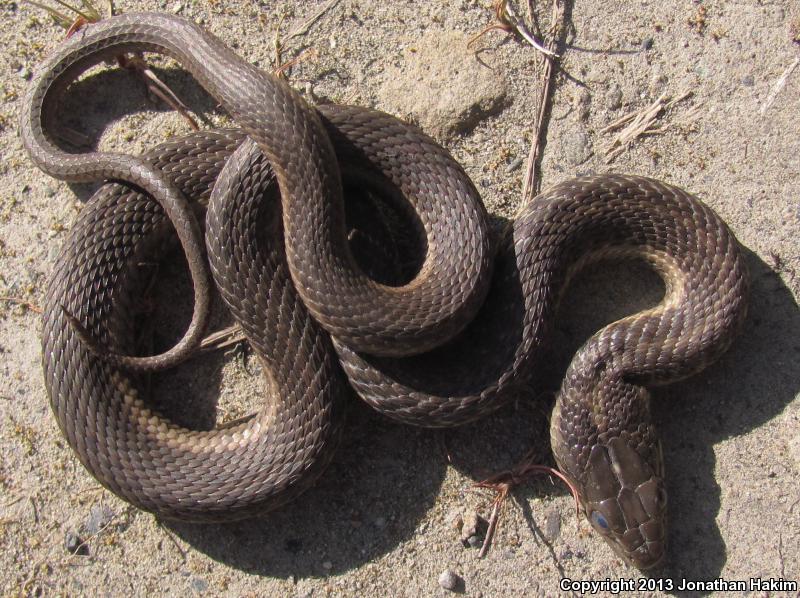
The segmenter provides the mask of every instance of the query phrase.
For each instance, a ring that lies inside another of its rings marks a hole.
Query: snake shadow
[[[149,117],[146,113],[172,113],[176,112],[165,102],[155,98],[149,98],[144,81],[127,70],[117,68],[111,69],[91,70],[86,76],[71,85],[59,106],[58,121],[61,129],[57,131],[59,146],[70,152],[96,151],[102,144],[100,139],[104,131],[114,123],[130,115],[137,114],[128,126],[134,130],[141,126],[140,116]],[[190,108],[191,114],[201,127],[208,128],[213,126],[210,116],[223,114],[215,101],[190,74],[178,67],[162,68],[149,65],[155,75],[170,88],[181,101]],[[67,183],[71,190],[82,201],[87,201],[99,187],[101,183]],[[138,132],[129,140],[127,131],[123,129],[118,133],[126,145],[133,141],[141,141],[141,136]],[[176,133],[190,131],[188,123],[182,119]],[[144,146],[137,151],[123,150],[132,153],[142,153]]]
[[[755,430],[781,413],[800,391],[800,310],[791,292],[775,270],[748,249],[744,249],[751,276],[749,314],[742,334],[718,362],[691,379],[665,387],[653,389],[653,409],[664,447],[667,482],[670,499],[667,566],[656,574],[676,579],[717,579],[727,561],[727,546],[718,522],[721,514],[721,488],[717,482],[715,445]],[[446,432],[448,450],[456,468],[477,481],[513,466],[531,452],[539,463],[553,464],[549,449],[549,415],[555,394],[572,356],[586,339],[609,322],[658,304],[665,290],[662,281],[646,265],[635,262],[599,264],[573,281],[558,315],[551,366],[525,402],[521,400],[478,424]],[[531,504],[545,496],[563,496],[569,493],[559,484],[554,485],[546,478],[537,478],[511,493],[536,541],[545,546],[561,575],[585,570],[584,557],[569,549],[578,539],[563,535],[553,540],[543,538],[544,521],[536,521]],[[762,480],[736,479],[744,492],[782,481],[766,477]],[[753,541],[764,541],[764,551],[772,550],[772,541],[766,536]],[[619,563],[620,574],[631,574],[611,552],[606,553]],[[587,541],[603,543],[594,533]],[[562,513],[560,518],[571,517],[572,513]]]
[[[314,486],[291,503],[258,518],[223,524],[196,524],[165,520],[160,522],[195,549],[224,564],[251,574],[288,578],[324,577],[361,566],[396,548],[415,533],[421,520],[434,504],[446,472],[446,460],[436,432],[398,425],[378,414],[352,396],[344,436],[332,462]],[[221,420],[229,420],[259,409],[265,385],[255,358],[237,362],[236,353],[218,351],[196,357],[175,369],[154,375],[150,381],[152,405],[176,424],[198,430],[210,430]],[[150,352],[171,346],[189,323],[192,307],[191,284],[183,256],[177,248],[161,262],[147,304],[154,306],[145,319],[154,322]],[[231,318],[217,297],[211,329],[220,329],[231,323]]]
[[[446,461],[433,432],[393,424],[353,398],[343,440],[331,464],[314,487],[289,504],[259,518],[238,522],[206,525],[167,521],[161,522],[178,536],[212,559],[250,574],[284,578],[321,578],[350,570],[372,561],[393,550],[413,536],[421,520],[434,504],[445,475]]]
[[[752,251],[745,249],[751,280],[749,312],[742,335],[720,361],[698,376],[658,391],[654,405],[663,438],[670,498],[670,518],[673,523],[669,535],[669,567],[664,573],[674,579],[717,579],[727,560],[727,547],[718,523],[722,516],[721,489],[715,478],[717,461],[714,449],[716,444],[751,432],[779,415],[800,391],[800,309],[791,292],[775,270]],[[766,471],[762,479],[743,476],[735,481],[743,492],[782,485],[781,477],[770,477]],[[769,534],[751,539],[766,553],[772,553],[774,543]],[[738,459],[745,461],[753,457],[741,453]]]

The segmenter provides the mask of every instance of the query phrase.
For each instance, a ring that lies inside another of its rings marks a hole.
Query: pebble
[[[649,50],[653,47],[654,43],[654,41],[652,37],[647,37],[649,38],[644,39],[641,46],[644,51],[648,51]]]
[[[407,47],[397,65],[387,68],[385,77],[379,92],[379,98],[384,109],[417,122],[425,132],[441,140],[469,131],[488,116],[498,113],[504,107],[507,94],[507,83],[500,69],[488,68],[477,60],[473,49],[466,47],[470,36],[462,32],[434,30],[428,32]]]
[[[463,514],[461,508],[456,508],[451,510],[446,517],[446,521],[448,525],[460,531],[463,526]]]
[[[65,535],[64,544],[65,548],[70,554],[79,555],[88,555],[88,547],[84,544],[82,539],[74,531],[67,531]]]
[[[327,570],[325,571],[329,571],[332,569],[333,565],[331,561],[324,561],[322,564],[323,569]]]
[[[517,157],[508,164],[506,168],[506,172],[510,173],[518,169],[523,163],[524,159],[521,157]]]
[[[557,509],[550,509],[545,516],[544,537],[548,542],[552,542],[559,537],[561,529],[561,520],[560,515]]]
[[[32,77],[32,73],[30,69],[28,67],[24,66],[23,67],[19,69],[18,74],[22,79],[28,80]]]
[[[374,525],[379,528],[384,528],[387,522],[385,517],[377,517],[374,521]]]
[[[585,131],[580,130],[565,136],[563,143],[564,147],[565,158],[570,165],[576,166],[588,160],[592,153],[589,136]]]
[[[590,112],[591,95],[587,89],[581,88],[573,99],[573,106],[579,119],[584,122],[588,120]]]
[[[462,578],[451,570],[446,570],[441,573],[438,579],[439,585],[444,589],[451,591],[457,591],[463,582]]]
[[[750,87],[754,86],[754,79],[753,75],[745,75],[741,80],[742,85],[747,86],[745,87]]]
[[[181,3],[175,3],[172,8],[172,12],[176,14],[177,14],[181,13],[184,9],[184,5]]]
[[[196,592],[202,594],[208,590],[208,583],[205,579],[197,577],[193,577],[190,582],[190,587]]]
[[[666,89],[669,81],[667,76],[663,74],[655,74],[651,79],[649,86],[650,90],[650,93],[653,98],[656,98],[662,94]]]
[[[610,110],[618,110],[622,106],[622,102],[623,94],[619,84],[613,83],[608,90],[605,97],[606,103],[606,107]]]
[[[463,516],[463,523],[461,527],[460,538],[465,545],[470,543],[470,538],[475,538],[479,541],[484,534],[488,526],[486,520],[479,515],[475,510],[467,510]]]
[[[115,514],[107,505],[94,505],[91,509],[88,517],[83,525],[83,531],[90,536],[96,534],[113,520]]]
[[[482,539],[476,535],[468,537],[466,541],[470,548],[478,548],[482,547],[483,543]]]

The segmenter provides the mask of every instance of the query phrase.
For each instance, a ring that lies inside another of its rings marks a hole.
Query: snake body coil
[[[194,519],[238,518],[279,504],[308,487],[329,460],[341,428],[345,377],[367,403],[399,421],[430,427],[459,425],[488,414],[525,389],[541,370],[559,299],[575,270],[598,257],[637,257],[647,260],[665,280],[668,292],[659,306],[609,325],[590,339],[575,356],[556,401],[551,428],[552,450],[561,469],[577,488],[587,517],[622,557],[643,569],[658,564],[664,553],[666,496],[660,447],[650,418],[647,386],[668,383],[699,371],[726,350],[745,316],[747,277],[738,243],[716,214],[694,197],[670,185],[641,177],[605,175],[572,180],[550,189],[521,211],[493,257],[485,212],[473,185],[447,152],[414,128],[376,111],[346,107],[311,108],[287,86],[240,59],[215,38],[187,20],[160,14],[127,14],[90,26],[43,64],[23,104],[21,136],[36,165],[66,180],[112,179],[87,206],[63,250],[47,297],[43,346],[47,388],[61,428],[86,467],[107,487],[138,506],[169,516]],[[201,132],[161,146],[138,159],[116,154],[67,154],[53,142],[55,108],[61,95],[78,74],[100,60],[128,51],[156,51],[175,57],[225,107],[243,131]],[[207,321],[210,289],[197,225],[187,198],[208,198],[206,242],[214,282],[268,370],[272,397],[260,414],[234,427],[198,433],[172,425],[146,407],[132,371],[168,367],[192,353]],[[190,265],[196,300],[192,324],[178,345],[156,357],[132,357],[130,296],[139,257],[164,228],[165,217],[175,226]],[[342,197],[342,177],[355,185],[403,198],[392,205],[411,219],[425,251],[415,274],[406,284],[380,283],[365,274],[352,255]],[[275,180],[281,201],[270,191]]]

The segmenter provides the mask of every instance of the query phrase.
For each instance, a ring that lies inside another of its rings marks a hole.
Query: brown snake
[[[551,446],[560,469],[576,487],[589,521],[627,561],[644,569],[658,564],[664,555],[666,501],[661,450],[650,416],[648,386],[672,382],[702,370],[728,347],[746,315],[747,275],[738,242],[717,215],[696,198],[672,186],[642,177],[603,175],[572,180],[549,189],[524,208],[493,252],[485,212],[473,185],[447,152],[414,128],[376,111],[347,107],[312,108],[282,82],[243,61],[216,38],[189,21],[171,15],[131,13],[91,25],[66,42],[40,68],[22,104],[21,135],[32,160],[47,173],[68,181],[110,180],[85,207],[60,256],[48,293],[44,318],[43,354],[46,383],[60,427],[83,463],[106,487],[139,507],[168,517],[215,520],[248,516],[283,503],[312,484],[330,458],[342,426],[346,380],[372,406],[397,420],[428,427],[456,426],[487,415],[524,391],[546,364],[549,337],[560,297],[573,273],[599,257],[637,257],[650,263],[666,282],[666,295],[660,305],[609,325],[589,339],[573,359],[556,401],[551,424]],[[130,51],[154,51],[174,57],[223,105],[243,131],[207,131],[166,143],[141,157],[104,153],[70,154],[57,147],[55,120],[60,97],[80,74],[99,61]],[[185,430],[154,413],[138,395],[144,390],[136,372],[169,367],[193,354],[207,324],[211,288],[198,225],[190,202],[209,198],[205,240],[214,281],[268,372],[271,395],[262,411],[244,423],[207,432]],[[132,300],[141,260],[167,232],[170,220],[187,256],[195,293],[195,309],[189,329],[178,344],[158,356],[134,357]],[[424,256],[401,282],[370,278],[354,257],[345,214],[342,180],[348,189],[374,191],[422,243]]]

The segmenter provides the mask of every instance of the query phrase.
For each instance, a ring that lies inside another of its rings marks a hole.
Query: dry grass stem
[[[523,190],[521,206],[526,206],[541,189],[541,181],[536,177],[540,165],[546,116],[551,99],[551,90],[553,86],[557,67],[555,50],[557,42],[559,29],[561,25],[561,12],[558,0],[553,0],[550,33],[550,38],[548,45],[551,55],[545,56],[542,78],[543,83],[536,105],[536,117],[533,127],[533,136],[527,161],[526,172]],[[529,9],[532,15],[534,11],[530,5]]]
[[[209,351],[213,351],[226,348],[247,340],[241,328],[237,323],[208,336],[203,339],[200,344],[200,350],[204,352]]]
[[[693,95],[693,91],[685,91],[673,99],[666,92],[661,94],[653,103],[638,111],[631,112],[611,123],[600,131],[601,134],[619,131],[605,151],[607,165],[628,148],[638,137],[662,134],[670,129],[668,125],[657,127],[653,124],[658,118],[679,103]],[[699,115],[699,106],[694,108],[690,113],[693,123]]]
[[[338,4],[341,0],[330,0],[325,4],[307,20],[292,28],[292,30],[286,35],[286,42],[290,41],[307,33],[314,24],[327,12]]]
[[[800,56],[798,56],[788,68],[781,75],[773,87],[767,98],[760,108],[760,114],[763,116],[769,108],[774,102],[778,95],[784,88],[789,78],[794,71],[800,64]]]
[[[4,302],[8,303],[22,306],[31,311],[38,314],[42,314],[42,309],[38,306],[31,302],[17,297],[9,296],[0,296],[0,302]]]

